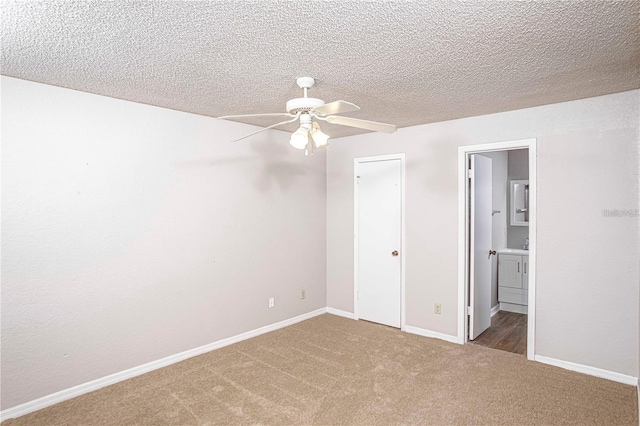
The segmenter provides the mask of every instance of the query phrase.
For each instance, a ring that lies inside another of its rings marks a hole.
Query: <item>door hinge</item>
[[[467,306],[467,315],[470,316],[472,315],[472,308],[471,306]]]
[[[357,291],[357,300],[359,300],[359,291]]]
[[[467,175],[470,180],[473,176],[473,171],[472,169],[468,169],[468,171]]]

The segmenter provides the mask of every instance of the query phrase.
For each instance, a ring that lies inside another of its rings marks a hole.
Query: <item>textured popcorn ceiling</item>
[[[198,2],[176,1],[67,1],[17,2],[4,0],[2,4],[2,74],[15,77],[208,116],[260,112],[281,112],[289,98],[301,96],[294,78],[309,75],[318,80],[310,95],[329,101],[341,99],[358,104],[363,110],[345,115],[392,123],[401,127],[534,106],[640,88],[640,1],[537,2],[375,1],[230,1]],[[364,131],[324,123],[323,130],[335,138]],[[251,124],[268,125],[276,120],[253,120]]]

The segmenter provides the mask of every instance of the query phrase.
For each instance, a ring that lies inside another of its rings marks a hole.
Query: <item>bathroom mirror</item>
[[[512,180],[510,183],[510,226],[528,226],[529,222],[529,180]]]

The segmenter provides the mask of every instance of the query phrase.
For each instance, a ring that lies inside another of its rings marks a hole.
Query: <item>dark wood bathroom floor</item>
[[[519,354],[526,354],[527,340],[527,315],[503,311],[499,311],[492,318],[490,327],[473,341],[472,343],[491,348]]]

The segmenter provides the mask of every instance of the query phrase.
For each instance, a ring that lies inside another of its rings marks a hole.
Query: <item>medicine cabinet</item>
[[[510,183],[510,226],[529,226],[529,180],[512,180]]]

